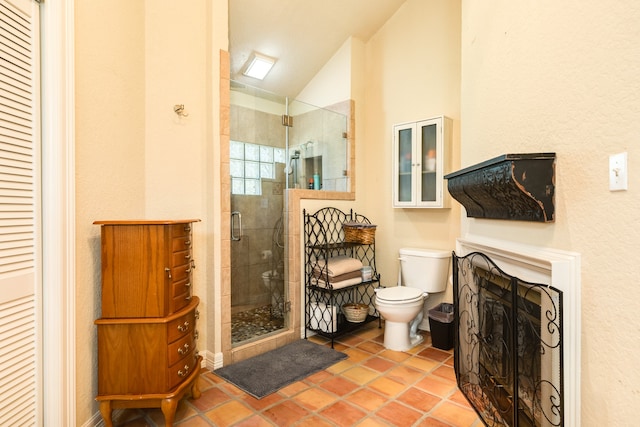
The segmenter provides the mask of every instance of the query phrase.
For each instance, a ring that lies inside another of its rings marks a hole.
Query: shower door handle
[[[231,240],[236,241],[240,241],[242,237],[242,221],[241,214],[239,211],[235,211],[231,213]],[[236,218],[237,216],[238,222],[238,235],[235,234],[235,222],[234,218]]]

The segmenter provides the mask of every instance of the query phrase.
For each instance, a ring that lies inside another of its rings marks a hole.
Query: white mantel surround
[[[580,355],[581,313],[581,297],[580,254],[556,249],[521,244],[503,240],[497,240],[479,236],[467,235],[456,240],[456,254],[460,257],[476,252],[484,253],[501,269],[508,274],[529,282],[550,285],[563,292],[563,311],[564,327],[563,331],[564,361],[564,406],[566,427],[580,427],[580,373],[581,359]]]

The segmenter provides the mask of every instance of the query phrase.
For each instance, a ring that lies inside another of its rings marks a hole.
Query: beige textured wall
[[[214,163],[208,154],[213,149],[215,132],[211,132],[214,113],[212,102],[219,98],[211,89],[220,87],[211,65],[218,66],[218,47],[213,47],[214,41],[208,37],[211,25],[211,3],[206,0],[189,1],[187,8],[184,3],[146,0],[145,23],[145,134],[143,143],[145,148],[144,166],[145,204],[144,218],[153,219],[199,219],[193,226],[193,257],[196,267],[192,275],[194,284],[193,292],[200,297],[199,313],[199,350],[205,350],[209,329],[204,327],[212,310],[208,293],[213,267],[207,260],[207,234],[215,213],[207,209],[207,202],[215,191],[217,180],[207,178],[212,174]],[[174,111],[175,104],[183,104],[188,117],[180,117]]]
[[[77,244],[76,337],[76,381],[77,404],[76,419],[82,424],[98,410],[94,400],[97,390],[97,342],[94,321],[100,314],[100,227],[91,223],[96,220],[144,217],[144,154],[145,91],[144,54],[145,49],[144,26],[145,3],[125,0],[102,2],[80,0],[75,2],[75,27],[76,129],[76,222]]]
[[[366,63],[364,73],[365,104],[363,105],[365,117],[364,135],[357,135],[358,158],[357,201],[363,207],[358,209],[379,226],[376,235],[377,265],[385,286],[396,285],[398,275],[398,250],[403,247],[415,247],[453,250],[459,231],[459,205],[452,203],[451,209],[392,209],[392,124],[445,115],[453,119],[452,166],[457,167],[459,155],[460,99],[460,2],[447,0],[408,0],[366,45]],[[434,295],[427,303],[434,306],[443,296]]]
[[[639,39],[640,4],[632,1],[616,2],[587,1],[577,4],[544,0],[539,2],[463,1],[462,30],[462,167],[505,153],[551,151],[557,152],[556,185],[556,222],[552,224],[533,224],[521,222],[462,219],[463,231],[578,252],[582,255],[582,342],[581,409],[583,426],[636,425],[640,396],[640,371],[637,367],[637,356],[640,352],[637,282],[640,268],[636,259],[640,245],[640,233],[635,225],[640,209],[640,173],[639,122],[640,100],[640,48]],[[611,193],[608,188],[608,155],[625,151],[629,154],[629,191]]]
[[[76,419],[81,426],[97,414],[97,344],[94,320],[100,316],[100,228],[92,224],[94,220],[125,219],[199,218],[203,220],[194,227],[196,269],[195,292],[201,297],[200,322],[208,326],[213,308],[213,283],[216,273],[209,266],[213,266],[217,236],[219,195],[213,188],[219,184],[219,160],[216,147],[219,142],[219,50],[227,47],[227,1],[196,0],[187,5],[150,0],[143,2],[123,0],[105,1],[75,0],[76,155],[76,211],[77,253],[76,332],[77,360],[76,381],[77,403]],[[201,327],[200,347],[213,351],[213,327]],[[173,104],[184,104],[190,116],[181,120],[173,112]]]
[[[639,232],[632,226],[640,207],[637,190],[640,179],[634,172],[640,158],[634,138],[640,133],[638,71],[640,60],[637,27],[640,11],[635,2],[563,4],[555,2],[462,2],[443,0],[409,0],[366,45],[364,54],[357,56],[351,94],[356,101],[357,129],[357,202],[330,203],[345,209],[354,207],[380,225],[377,236],[379,265],[385,284],[395,282],[397,249],[405,245],[453,249],[455,238],[466,231],[576,251],[582,253],[582,419],[584,426],[633,425],[640,381],[634,358],[640,351],[635,281],[639,268],[633,258],[637,252]],[[226,2],[201,0],[179,11],[166,3],[76,1],[76,59],[77,347],[77,419],[81,424],[96,413],[95,319],[99,314],[99,228],[90,224],[97,219],[202,214],[202,257],[209,266],[219,259],[217,232],[221,219],[215,216],[220,193],[211,189],[219,180],[218,136],[218,49],[226,47]],[[397,122],[424,118],[444,114],[454,119],[454,170],[506,152],[557,151],[557,223],[547,225],[466,219],[455,201],[449,211],[391,209],[391,125]],[[608,154],[629,151],[630,191],[610,194],[607,187]],[[181,172],[164,166],[176,148],[191,154],[188,173],[173,181],[168,177]],[[219,272],[204,269],[200,294],[213,295]],[[219,329],[210,316],[205,320],[209,334],[203,341],[209,351],[220,351],[213,336]],[[189,123],[174,122],[172,105],[183,102],[191,114]],[[173,13],[193,24],[193,31],[174,32]],[[189,66],[163,69],[168,59],[176,57]],[[328,204],[325,200],[304,203],[311,210]],[[168,193],[157,190],[166,183]],[[462,63],[459,49],[462,35]]]

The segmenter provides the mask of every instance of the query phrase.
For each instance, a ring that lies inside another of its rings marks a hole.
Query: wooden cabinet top
[[[181,220],[97,220],[92,224],[101,225],[167,225],[188,223],[199,222],[201,219],[185,219]]]
[[[187,306],[179,311],[165,317],[142,317],[120,318],[100,318],[95,320],[93,324],[100,325],[117,325],[140,324],[153,324],[157,325],[164,324],[169,324],[179,318],[192,311],[199,305],[200,301],[199,297],[193,296]]]

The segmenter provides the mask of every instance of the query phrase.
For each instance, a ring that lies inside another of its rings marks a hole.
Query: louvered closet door
[[[39,6],[34,0],[0,0],[0,403],[0,426],[27,425],[39,425],[41,418],[41,397],[38,391],[41,377],[38,324],[41,310],[39,303],[40,288],[40,184],[40,169],[39,20]]]

